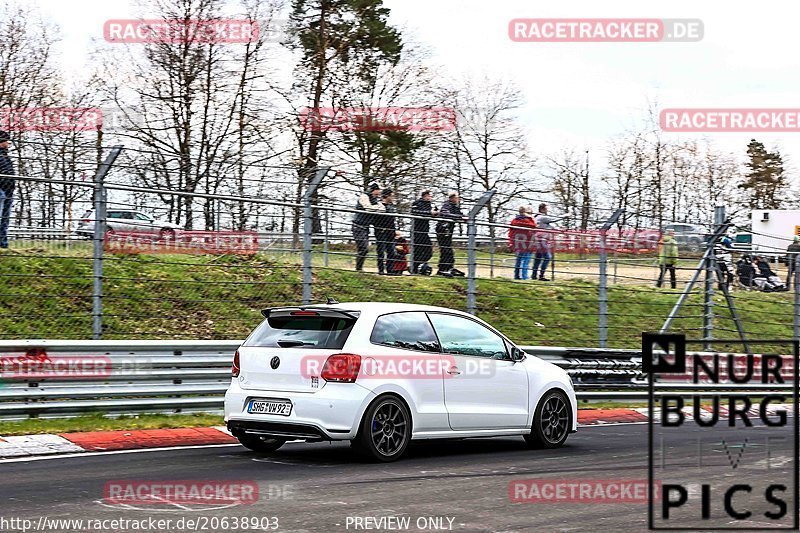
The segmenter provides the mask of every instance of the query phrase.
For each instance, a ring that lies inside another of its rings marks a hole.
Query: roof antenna
[[[326,304],[329,305],[339,304],[340,302],[338,301],[334,298],[327,296],[326,297]]]

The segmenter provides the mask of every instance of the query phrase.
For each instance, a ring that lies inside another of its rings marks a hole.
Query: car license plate
[[[290,416],[292,409],[292,403],[288,401],[252,400],[251,400],[248,407],[248,413],[263,414],[286,416]]]

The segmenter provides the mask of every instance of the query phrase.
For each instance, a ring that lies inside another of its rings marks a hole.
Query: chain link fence
[[[259,322],[264,307],[327,301],[384,301],[439,305],[471,312],[490,322],[521,344],[536,345],[637,348],[641,331],[668,329],[692,336],[796,337],[800,303],[797,283],[791,292],[761,292],[732,280],[726,295],[716,274],[725,259],[714,252],[715,239],[701,243],[679,239],[674,288],[667,277],[658,289],[660,230],[632,226],[617,210],[597,208],[588,229],[524,229],[514,222],[522,208],[537,210],[539,199],[528,196],[508,198],[501,191],[460,189],[461,213],[426,212],[411,208],[423,188],[432,189],[433,207],[444,207],[448,188],[407,184],[388,203],[394,207],[375,212],[356,208],[366,179],[352,180],[327,168],[260,167],[243,176],[215,180],[215,187],[196,186],[193,193],[170,189],[135,178],[135,157],[121,158],[122,147],[107,150],[94,175],[70,180],[16,175],[18,192],[9,231],[10,249],[0,251],[0,338],[211,339],[242,338]],[[408,272],[423,264],[430,266],[430,276]],[[707,226],[709,235],[722,226],[723,219]],[[354,224],[354,219],[367,214],[367,225]],[[786,266],[771,263],[783,278]]]

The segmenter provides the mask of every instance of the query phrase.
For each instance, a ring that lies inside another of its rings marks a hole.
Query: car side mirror
[[[516,347],[513,347],[511,353],[511,360],[515,362],[519,362],[524,360],[525,358],[525,352],[520,349]]]

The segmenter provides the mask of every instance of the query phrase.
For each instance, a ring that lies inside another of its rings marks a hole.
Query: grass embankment
[[[300,302],[302,293],[302,272],[295,256],[259,254],[251,257],[166,255],[106,255],[104,267],[104,337],[144,339],[234,339],[243,337],[261,320],[261,308]],[[92,264],[85,252],[39,253],[32,249],[0,254],[0,338],[91,338]],[[522,344],[593,347],[598,345],[598,286],[592,281],[522,282],[498,278],[478,280],[477,314]],[[465,309],[467,302],[467,280],[436,277],[388,277],[318,266],[314,268],[314,301],[324,302],[327,295],[342,301],[385,301],[418,303]],[[644,285],[611,285],[608,291],[609,347],[634,348],[640,344],[640,332],[660,329],[679,293]],[[736,302],[751,337],[770,338],[790,338],[792,333],[792,294],[736,291]],[[699,338],[702,325],[702,295],[693,294],[675,321],[671,331],[685,332],[691,337]],[[734,338],[733,327],[721,296],[716,296],[716,337]]]

